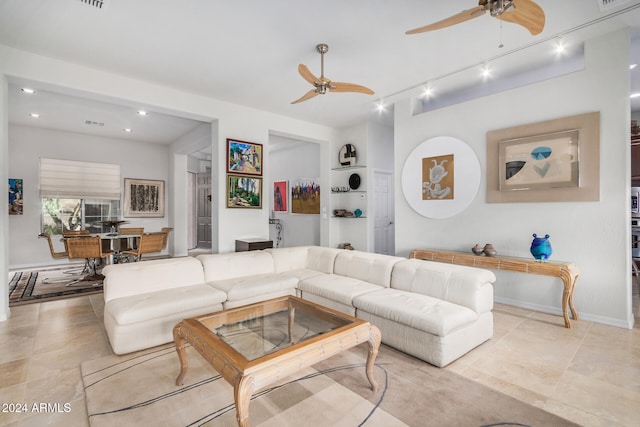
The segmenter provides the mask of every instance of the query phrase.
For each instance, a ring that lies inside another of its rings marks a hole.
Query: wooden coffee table
[[[288,296],[183,320],[174,327],[173,334],[181,368],[176,384],[181,386],[188,369],[188,363],[185,347],[188,342],[234,387],[234,396],[238,425],[244,427],[249,425],[249,406],[251,395],[303,369],[364,342],[368,342],[369,351],[366,363],[366,375],[374,392],[378,387],[373,375],[373,368],[381,340],[380,330],[368,322],[293,296]]]

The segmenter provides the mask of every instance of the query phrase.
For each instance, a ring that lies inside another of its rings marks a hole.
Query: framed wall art
[[[427,140],[419,144],[409,155],[404,165],[401,178],[402,190],[406,200],[413,210],[425,217],[435,219],[449,218],[461,212],[469,206],[477,195],[481,179],[481,169],[477,156],[468,144],[461,140],[450,136],[438,136]]]
[[[320,186],[317,179],[297,179],[292,181],[290,186],[291,196],[291,214],[320,214]]]
[[[227,208],[262,208],[262,178],[227,174]]]
[[[23,215],[23,180],[16,178],[9,178],[8,183],[8,203],[9,215]]]
[[[579,130],[568,130],[566,131],[502,141],[499,142],[499,185],[501,191],[510,191],[540,189],[548,189],[562,187],[579,187]]]
[[[165,194],[164,190],[165,182],[161,180],[153,180],[125,178],[124,183],[125,187],[124,204],[124,217],[151,218],[164,217],[165,199]]]
[[[273,187],[273,212],[288,212],[288,181],[275,181]]]
[[[262,144],[248,142],[231,139],[227,139],[227,173],[236,174],[242,174],[256,176],[263,176],[263,148]]]
[[[600,112],[583,114],[487,132],[487,203],[498,203],[592,201],[598,201],[600,192],[599,178],[600,172],[599,154],[600,150]]]

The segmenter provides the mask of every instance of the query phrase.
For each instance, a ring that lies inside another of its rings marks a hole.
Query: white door
[[[391,172],[379,171],[374,171],[374,248],[374,252],[387,255],[395,255],[394,226],[393,182],[393,176]]]

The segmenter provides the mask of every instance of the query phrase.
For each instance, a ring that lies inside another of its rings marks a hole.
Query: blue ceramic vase
[[[550,237],[547,233],[544,238],[538,237],[534,232],[533,236],[534,238],[531,244],[530,251],[531,253],[537,261],[546,262],[552,254],[552,248],[548,238]]]

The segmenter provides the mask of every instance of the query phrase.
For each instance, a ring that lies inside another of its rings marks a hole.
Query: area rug
[[[98,293],[103,291],[103,285],[102,280],[82,280],[88,273],[81,273],[82,268],[76,268],[75,274],[67,274],[69,267],[61,268],[33,271],[16,272],[9,274],[9,305],[12,306],[72,297],[94,293]]]
[[[312,427],[403,426],[577,426],[573,423],[443,369],[437,368],[383,345],[376,362],[375,376],[380,388],[376,393],[371,390],[365,375],[366,346],[361,345],[317,364],[253,396],[249,408],[249,422],[251,426],[267,427],[308,426]],[[166,345],[144,352],[121,356],[110,356],[82,363],[81,368],[90,425],[94,427],[121,425],[192,426],[223,427],[236,425],[233,389],[194,349],[188,347],[189,369],[183,386],[176,386],[175,381],[179,371],[179,361],[173,345]]]

